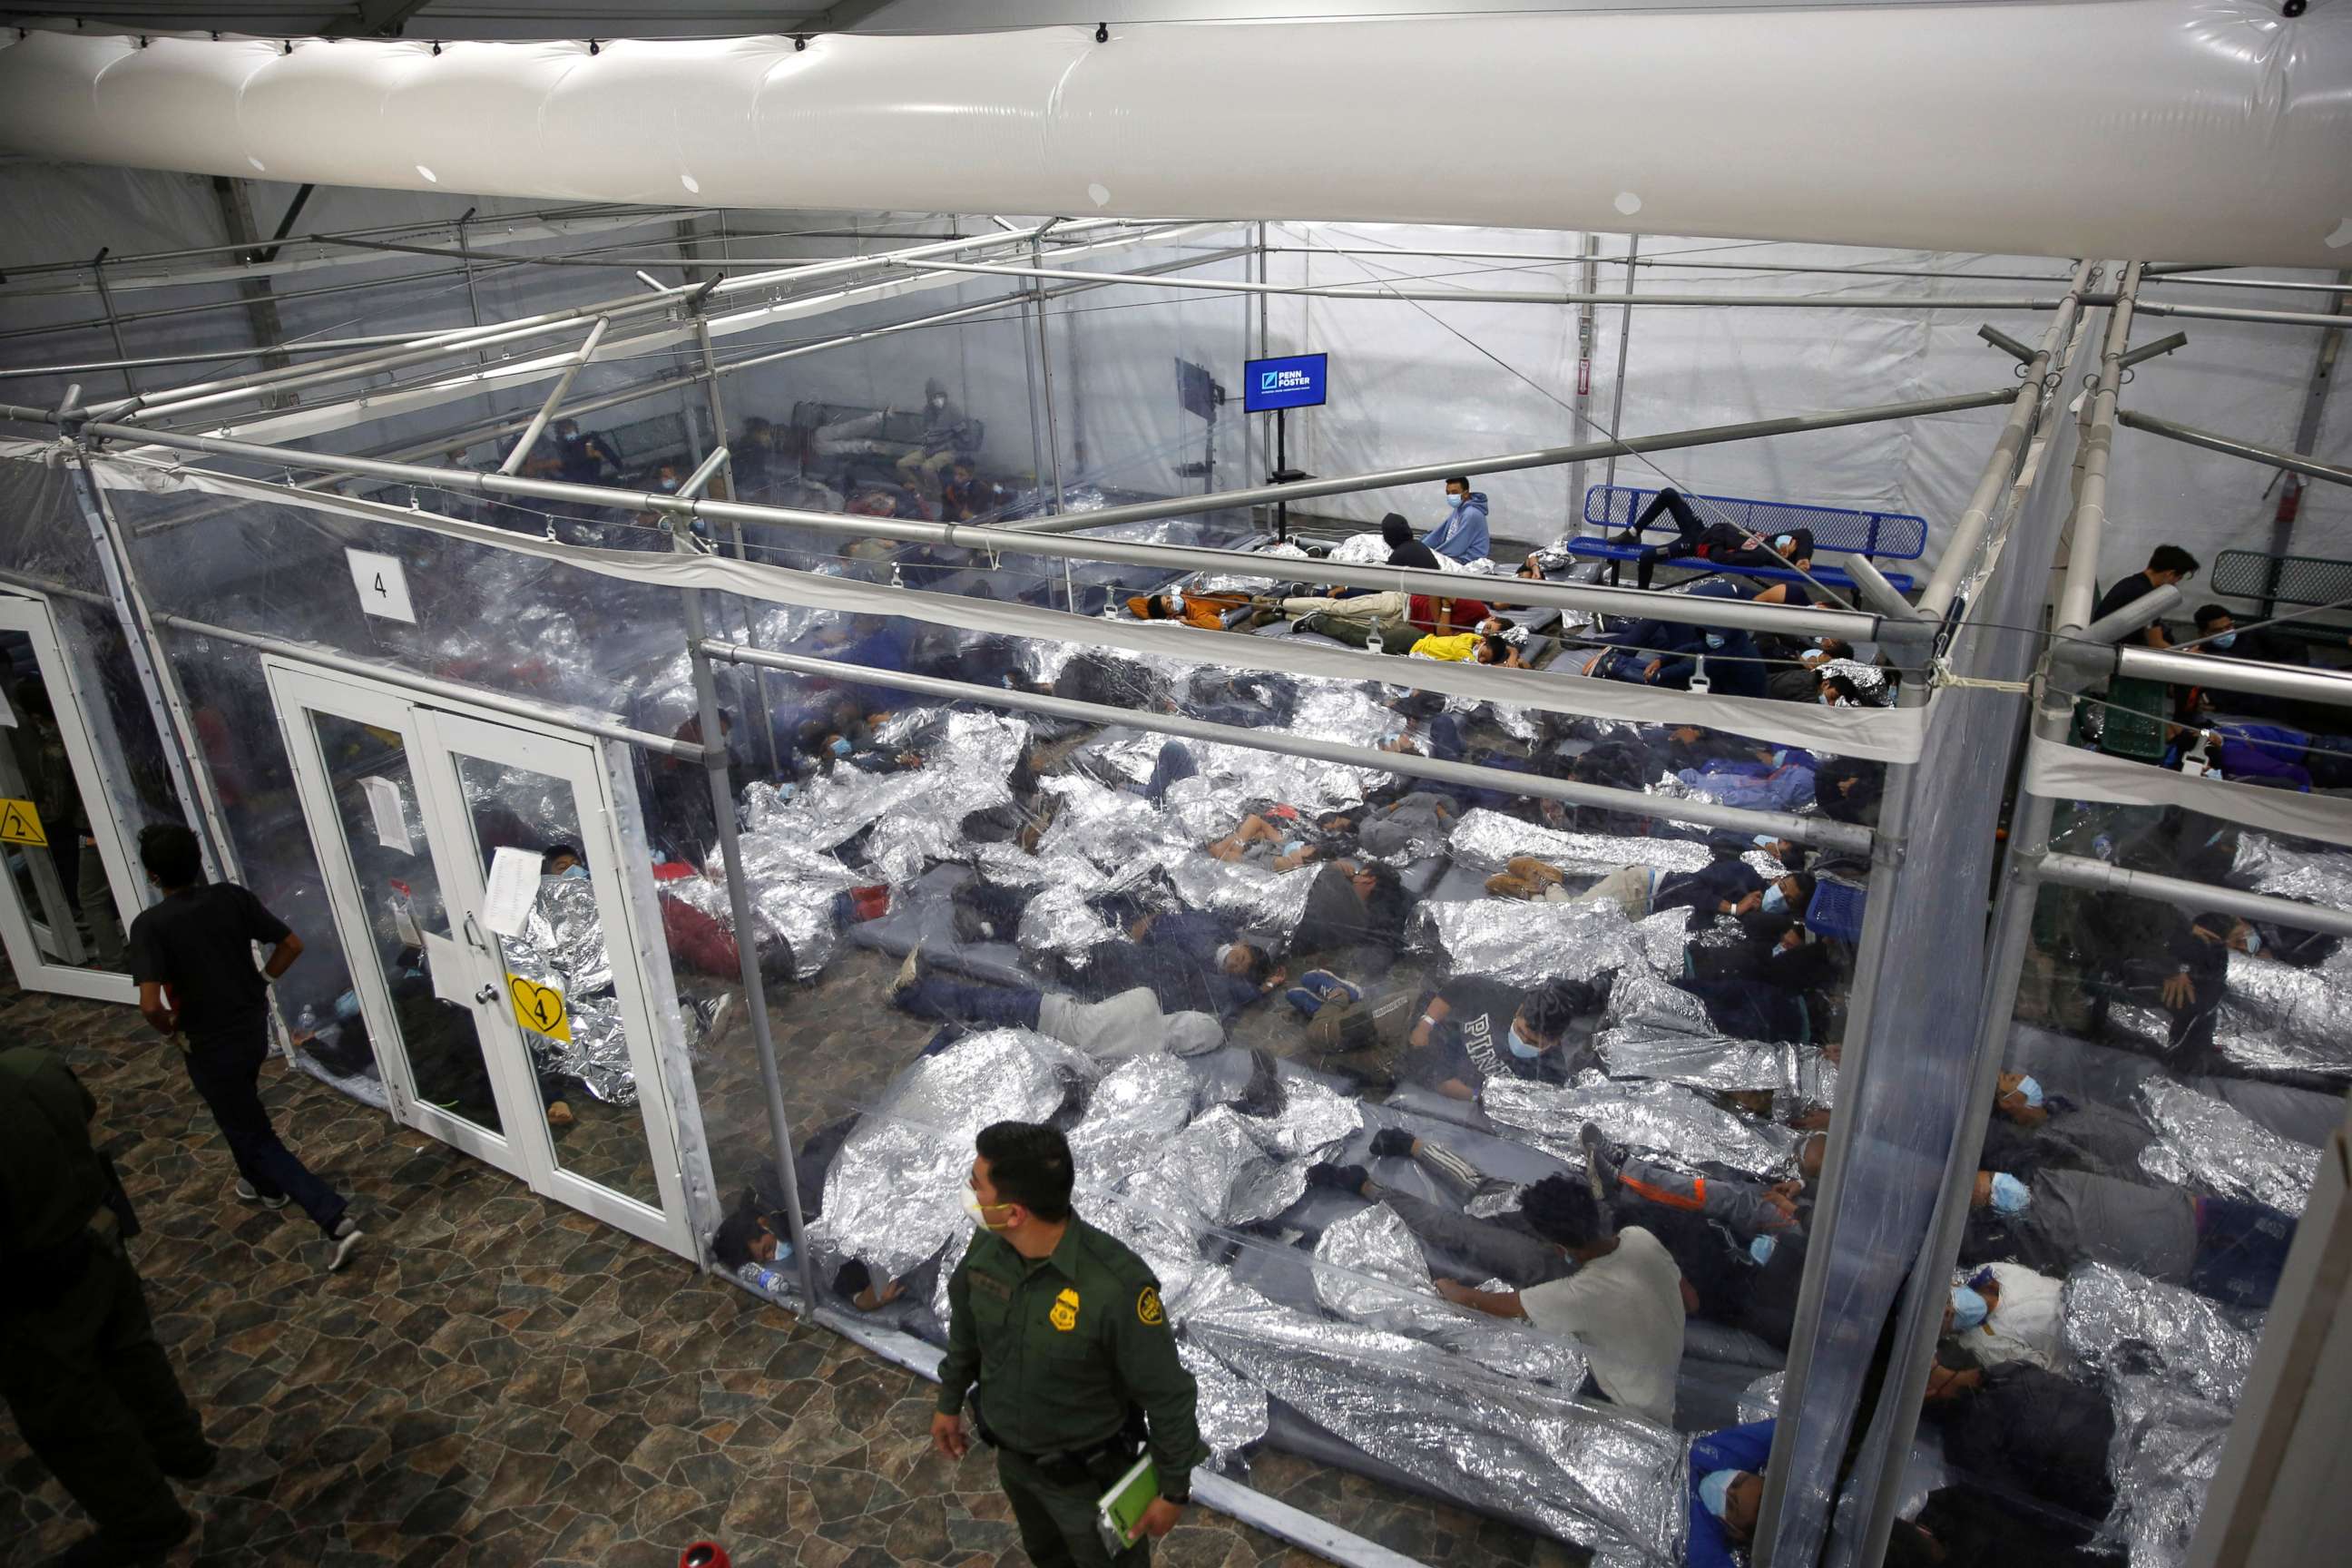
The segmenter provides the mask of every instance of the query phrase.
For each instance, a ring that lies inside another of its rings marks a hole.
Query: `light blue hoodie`
[[[1423,542],[1433,552],[1464,563],[1487,558],[1491,543],[1487,519],[1488,502],[1485,493],[1473,490],[1465,498],[1450,502],[1445,518],[1425,535]]]

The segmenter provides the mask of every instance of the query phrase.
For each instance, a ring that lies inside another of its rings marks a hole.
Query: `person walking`
[[[235,1190],[239,1199],[276,1210],[296,1201],[331,1243],[326,1271],[341,1269],[363,1237],[342,1195],[308,1169],[278,1137],[258,1096],[258,1073],[268,1054],[268,983],[281,977],[303,951],[303,942],[249,890],[235,883],[205,883],[195,836],[183,825],[151,825],[139,837],[142,861],[163,900],[133,920],[128,943],[142,1015],[156,1030],[178,1040],[191,1081],[213,1114],[239,1173]],[[257,942],[270,949],[257,971],[250,949]]]
[[[156,1563],[194,1527],[166,1479],[195,1480],[214,1469],[217,1458],[154,1333],[140,1281],[122,1248],[121,1224],[109,1201],[115,1182],[89,1138],[95,1102],[63,1061],[45,1048],[19,1047],[0,1052],[0,1389],[26,1443],[98,1527],[54,1560],[64,1566]]]
[[[1154,1276],[1132,1250],[1072,1213],[1073,1164],[1066,1139],[1051,1127],[1005,1121],[979,1132],[966,1206],[980,1227],[950,1282],[949,1342],[931,1431],[935,1448],[952,1460],[969,1449],[961,1415],[975,1383],[974,1419],[983,1441],[997,1448],[999,1475],[1030,1559],[1040,1568],[1145,1568],[1152,1540],[1165,1535],[1189,1504],[1191,1472],[1208,1455],[1198,1430],[1196,1382],[1180,1361]],[[1157,1468],[1159,1493],[1116,1555],[1097,1531],[1097,1500],[1129,1471],[1147,1444]]]

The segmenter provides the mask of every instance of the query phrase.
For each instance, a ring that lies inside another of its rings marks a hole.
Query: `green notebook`
[[[1097,1529],[1106,1549],[1116,1557],[1134,1545],[1132,1533],[1147,1510],[1160,1495],[1156,1465],[1147,1451],[1097,1501]]]

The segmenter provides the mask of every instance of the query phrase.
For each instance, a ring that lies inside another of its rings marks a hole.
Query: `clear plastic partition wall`
[[[2121,679],[2083,698],[2078,729],[2034,742],[2023,776],[2056,810],[2012,1038],[1985,1026],[2008,1006],[1996,868],[2074,425],[2040,382],[1948,583],[1965,590],[1943,640],[1849,586],[1712,570],[1668,552],[1610,582],[1595,534],[1379,588],[1393,543],[1334,514],[1285,540],[1263,497],[1185,509],[1263,477],[1265,429],[1243,430],[1231,371],[1264,337],[1252,300],[1027,278],[1030,260],[1239,279],[1246,228],[1077,226],[979,248],[982,272],[908,262],[658,302],[603,356],[485,388],[427,364],[390,389],[396,419],[353,402],[216,416],[423,466],[337,475],[292,452],[202,453],[99,431],[94,489],[69,464],[9,461],[0,574],[68,590],[94,648],[108,617],[169,677],[138,700],[184,752],[224,865],[317,941],[280,995],[297,1062],[463,1150],[928,1369],[944,1341],[945,1282],[975,1234],[962,1203],[973,1134],[999,1119],[1051,1121],[1072,1142],[1082,1211],[1158,1271],[1220,1471],[1282,1479],[1328,1466],[1425,1492],[1629,1564],[1718,1561],[1767,1519],[1779,1561],[1866,1561],[1884,1500],[1897,1549],[1986,1561],[2000,1527],[2171,1562],[2260,1321],[2248,1281],[2274,1262],[2335,1074],[2331,937],[2148,893],[2143,872],[2344,909],[2310,813],[2180,806],[2046,761],[2044,744],[2115,762],[2152,711]],[[2325,790],[2342,755],[2303,714],[2288,765]],[[1145,515],[1087,535],[1023,529],[1136,502]],[[2037,1331],[2039,1383],[1979,1345]],[[1935,1371],[1903,1347],[1952,1312]],[[488,493],[493,469],[573,489]],[[685,512],[695,496],[769,507]]]

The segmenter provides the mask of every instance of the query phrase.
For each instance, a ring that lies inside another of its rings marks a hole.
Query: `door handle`
[[[484,941],[473,913],[469,911],[465,914],[463,925],[464,932],[468,942],[478,950],[486,952],[489,951],[488,944]]]
[[[493,1004],[498,1001],[500,994],[499,987],[492,984],[485,983],[476,993],[476,1001],[485,1005]]]

